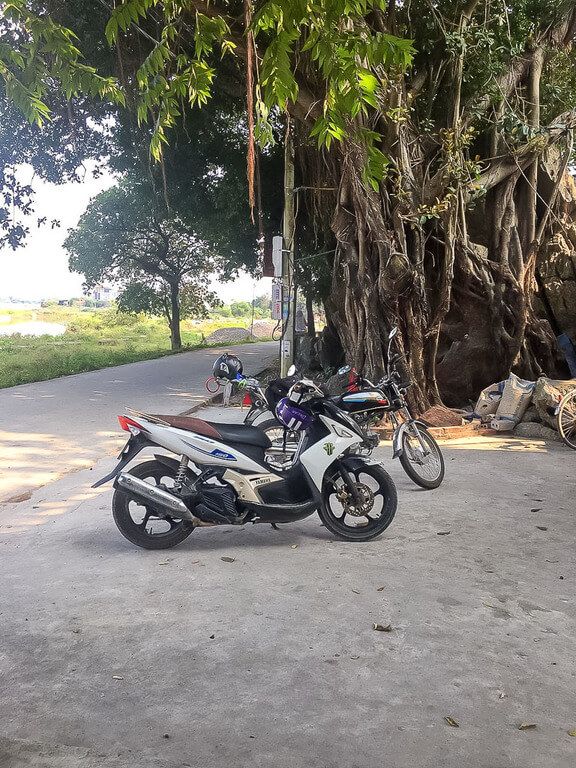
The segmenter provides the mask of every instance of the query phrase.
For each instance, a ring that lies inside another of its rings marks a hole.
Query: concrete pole
[[[283,260],[283,325],[284,331],[281,342],[281,376],[285,377],[289,368],[294,363],[295,329],[295,289],[294,261],[295,243],[295,226],[294,159],[294,149],[291,120],[288,118],[285,140],[284,199],[283,236],[284,245]]]

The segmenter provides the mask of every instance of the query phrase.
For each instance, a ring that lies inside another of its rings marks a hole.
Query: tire
[[[193,524],[187,521],[166,519],[159,518],[151,508],[140,505],[123,489],[117,488],[114,493],[112,504],[113,517],[118,528],[124,537],[137,546],[147,549],[159,550],[174,547],[188,537],[194,530]],[[155,460],[150,460],[137,465],[130,470],[130,474],[142,480],[153,481],[157,484],[167,480],[169,485],[174,476],[174,471],[169,467]],[[168,525],[168,530],[150,534],[148,525],[151,519],[160,530]],[[142,516],[142,521],[138,523],[134,516]]]
[[[325,481],[322,496],[322,502],[318,511],[319,517],[326,528],[340,539],[359,542],[372,540],[382,534],[394,519],[397,507],[397,494],[395,486],[390,476],[380,465],[366,464],[358,460],[353,467],[345,466],[352,480],[360,485],[367,485],[366,476],[372,480],[371,491],[378,490],[374,495],[374,500],[380,496],[382,497],[382,505],[379,509],[378,517],[369,516],[374,507],[365,514],[348,515],[341,501],[336,498],[336,489],[344,485],[339,469]],[[336,514],[332,505],[334,498],[344,512],[340,517]],[[368,524],[358,525],[355,521],[368,519]]]
[[[413,482],[425,489],[434,489],[440,486],[443,480],[445,472],[445,468],[443,456],[438,444],[429,432],[425,426],[419,423],[418,430],[423,440],[427,445],[431,454],[434,458],[436,465],[436,470],[425,475],[425,467],[431,465],[423,465],[411,458],[412,453],[410,442],[411,437],[407,431],[404,432],[402,439],[402,453],[400,456],[400,462],[404,470]],[[416,444],[417,449],[421,449],[419,441],[416,437],[412,437],[412,441]]]
[[[560,403],[557,418],[557,423],[558,431],[566,445],[576,451],[576,389],[564,395]]]
[[[277,470],[285,470],[290,468],[301,437],[300,433],[289,431],[287,437],[286,452],[279,454],[269,454],[266,460],[269,465]],[[273,444],[277,442],[280,448],[284,435],[284,428],[276,418],[270,418],[253,425],[264,432],[270,439]]]

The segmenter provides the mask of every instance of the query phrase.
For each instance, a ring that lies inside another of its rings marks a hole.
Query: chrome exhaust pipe
[[[149,504],[170,517],[185,520],[196,526],[207,526],[212,525],[201,520],[191,512],[181,499],[166,491],[128,473],[120,473],[116,478],[113,486],[127,492],[137,501]]]

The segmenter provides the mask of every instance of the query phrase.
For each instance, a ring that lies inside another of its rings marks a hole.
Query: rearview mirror
[[[291,376],[295,375],[296,371],[296,367],[293,363],[289,368],[286,375]]]
[[[389,334],[388,339],[391,340],[397,335],[398,331],[398,327],[396,326],[392,328]]]
[[[338,373],[339,375],[343,375],[349,373],[351,370],[351,366],[347,364],[343,366],[338,369]]]

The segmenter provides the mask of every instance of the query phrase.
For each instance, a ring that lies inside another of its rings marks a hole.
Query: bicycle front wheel
[[[407,475],[419,486],[426,489],[436,489],[443,481],[445,468],[443,456],[437,443],[422,423],[413,424],[403,433],[402,444],[402,453],[400,457],[401,464]]]
[[[565,395],[560,403],[557,416],[557,422],[558,430],[564,442],[572,449],[576,450],[576,389]]]

